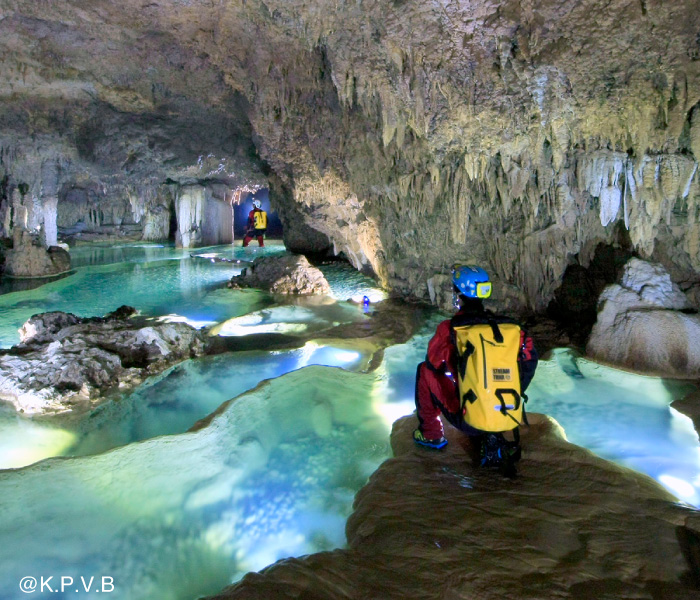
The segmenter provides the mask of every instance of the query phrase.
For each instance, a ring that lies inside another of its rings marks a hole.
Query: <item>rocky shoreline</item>
[[[141,318],[134,319],[135,309],[123,306],[104,317],[81,318],[69,313],[52,312],[35,315],[20,329],[21,343],[9,349],[0,351],[0,399],[13,404],[17,411],[26,415],[53,414],[89,408],[102,401],[116,391],[123,391],[135,387],[146,378],[184,359],[199,356],[205,351],[201,333],[185,323],[153,323]]]

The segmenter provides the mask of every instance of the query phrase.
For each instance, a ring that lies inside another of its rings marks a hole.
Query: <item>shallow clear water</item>
[[[528,391],[528,410],[548,414],[557,420],[565,430],[568,440],[591,450],[600,456],[649,475],[682,500],[700,508],[700,445],[691,420],[668,406],[672,401],[683,397],[693,388],[688,384],[637,375],[604,366],[577,356],[572,351],[560,349],[553,352],[551,360],[540,362],[536,375]]]
[[[213,412],[224,402],[258,385],[260,381],[277,377],[297,369],[312,365],[336,366],[352,371],[364,367],[370,358],[357,351],[310,342],[300,349],[269,352],[240,352],[186,361],[170,369],[121,399],[101,405],[74,425],[61,429],[68,435],[74,436],[75,441],[60,454],[73,456],[95,454],[120,446],[161,435],[185,432],[199,420]]]
[[[8,310],[5,320],[19,322],[28,314],[50,310],[63,310],[81,315],[99,315],[127,301],[146,315],[165,315],[198,326],[219,324],[213,331],[225,335],[245,335],[273,331],[305,335],[344,323],[359,322],[367,318],[361,306],[328,298],[275,298],[289,305],[273,305],[273,297],[255,290],[229,290],[224,283],[243,267],[223,262],[212,262],[211,258],[244,259],[284,252],[282,245],[261,249],[224,246],[190,251],[151,245],[131,245],[117,248],[79,247],[78,253],[84,263],[128,257],[132,262],[79,268],[70,282],[57,282],[33,292],[0,296]],[[224,401],[254,387],[261,381],[312,364],[341,366],[354,371],[368,360],[365,349],[351,350],[331,345],[310,343],[299,349],[274,352],[241,352],[186,362],[149,381],[133,393],[117,401],[107,403],[77,420],[23,419],[9,407],[0,408],[0,468],[17,468],[47,457],[90,454],[151,437],[182,432],[213,411]],[[374,298],[383,297],[374,282],[346,265],[332,264],[323,268],[337,297],[369,294]],[[29,311],[28,297],[34,297]]]
[[[0,295],[0,343],[4,348],[19,343],[18,329],[29,317],[40,312],[55,311],[71,312],[79,316],[101,316],[125,304],[133,306],[146,316],[177,314],[198,327],[212,324],[270,304],[269,296],[253,290],[234,291],[226,288],[226,282],[234,275],[240,273],[242,266],[229,263],[216,263],[183,255],[181,251],[171,248],[158,260],[145,261],[148,248],[136,248],[142,251],[143,260],[105,265],[79,267],[73,275],[29,291]],[[247,249],[224,247],[233,255],[243,255]],[[258,250],[269,254],[281,252],[278,246]]]
[[[128,243],[130,244],[111,245],[89,244],[70,247],[71,265],[73,269],[88,266],[93,266],[111,264],[123,262],[151,262],[157,260],[169,259],[177,257],[187,257],[191,254],[199,252],[199,250],[180,248],[175,248],[173,244],[143,243]]]
[[[310,366],[271,381],[233,402],[208,427],[192,433],[155,438],[91,457],[49,460],[18,472],[0,471],[0,541],[0,598],[18,597],[18,583],[23,576],[85,579],[111,577],[115,587],[113,598],[189,599],[217,591],[246,572],[259,569],[280,558],[344,546],[344,523],[351,510],[353,496],[388,453],[389,428],[375,406],[385,394],[377,375],[350,373],[339,368]],[[61,598],[58,594],[40,594],[38,598]],[[100,594],[80,594],[90,599]]]
[[[143,244],[121,246],[113,248],[80,246],[71,252],[77,266],[74,274],[36,289],[0,295],[0,347],[9,347],[19,342],[18,330],[27,319],[40,312],[57,311],[71,312],[82,317],[103,315],[125,304],[133,306],[146,316],[176,315],[196,327],[210,326],[273,304],[269,295],[255,290],[230,290],[224,285],[232,276],[240,273],[246,262],[257,258],[286,252],[282,245],[271,245],[261,248],[222,246],[193,250],[184,250],[156,245]],[[374,302],[384,296],[373,281],[345,265],[333,264],[320,267],[329,279],[333,298],[341,300],[369,295]],[[214,262],[216,258],[242,260],[242,264]],[[112,262],[118,258],[128,258],[128,262]],[[103,259],[111,264],[102,264]]]
[[[410,342],[387,349],[384,362],[376,372],[360,374],[332,367],[309,366],[269,381],[232,402],[205,428],[189,433],[155,438],[91,457],[45,461],[14,476],[13,471],[0,472],[0,499],[4,517],[0,527],[0,540],[12,540],[12,544],[0,544],[0,598],[18,583],[20,573],[34,576],[111,577],[118,589],[112,598],[191,598],[214,591],[245,574],[282,558],[344,546],[344,523],[351,510],[352,498],[371,472],[389,455],[388,438],[392,420],[411,412],[415,365],[422,357],[434,323],[430,322]],[[657,379],[635,376],[576,359],[569,351],[556,351],[550,360],[542,361],[530,390],[530,411],[546,411],[562,423],[574,444],[593,432],[595,450],[620,462],[634,461],[641,446],[652,459],[652,472],[646,463],[637,468],[654,476],[655,465],[664,464],[663,473],[684,481],[698,480],[697,437],[690,435],[687,422],[669,413],[668,401],[683,394],[682,386],[668,385]],[[199,384],[211,387],[200,390],[203,397],[227,381],[215,364],[204,366],[192,363],[171,381],[167,375],[142,394],[153,413],[146,420],[134,420],[150,428],[152,419],[167,419],[168,401],[177,391],[187,398]],[[210,367],[222,379],[207,384],[203,379]],[[243,374],[256,362],[239,367]]]

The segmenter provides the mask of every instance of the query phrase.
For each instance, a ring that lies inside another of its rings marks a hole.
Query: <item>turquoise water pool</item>
[[[143,315],[151,316],[175,314],[185,318],[194,325],[200,327],[243,314],[272,303],[263,294],[249,290],[234,292],[224,286],[233,275],[240,273],[242,266],[228,263],[213,263],[205,260],[190,258],[189,254],[173,248],[164,249],[157,260],[152,260],[150,247],[132,248],[133,259],[127,262],[77,267],[72,275],[29,291],[9,293],[0,296],[0,343],[4,348],[19,343],[18,329],[29,317],[40,312],[55,311],[71,312],[79,316],[101,316],[125,304],[136,307]],[[216,249],[238,256],[251,257],[243,248],[222,247]],[[267,254],[284,252],[284,247],[272,247],[258,250]],[[98,257],[103,249],[96,249]],[[87,255],[87,250],[81,249],[83,255]]]
[[[221,335],[248,335],[256,333],[281,332],[309,336],[315,332],[344,323],[359,322],[367,318],[360,306],[337,299],[370,295],[373,300],[384,296],[373,281],[344,264],[332,263],[322,266],[333,292],[329,298],[276,298],[256,290],[230,290],[225,283],[256,257],[286,252],[282,245],[271,245],[262,249],[223,246],[187,251],[155,244],[136,244],[116,247],[82,246],[75,250],[77,268],[71,277],[50,283],[38,289],[1,295],[0,331],[8,346],[20,340],[16,330],[30,315],[57,309],[83,316],[101,315],[125,303],[136,307],[142,314],[186,321],[195,327],[218,326]],[[188,361],[146,382],[140,389],[105,404],[77,419],[25,419],[6,407],[0,410],[0,468],[18,468],[47,457],[92,454],[155,436],[183,432],[224,402],[265,380],[314,363],[355,370],[367,361],[366,350],[351,351],[328,344],[308,343],[299,349],[274,352],[240,352]],[[223,262],[219,259],[238,260],[242,263]]]
[[[197,422],[216,410],[223,402],[257,386],[261,382],[310,365],[337,366],[349,371],[356,371],[365,367],[371,356],[360,350],[355,351],[309,341],[300,348],[271,352],[248,351],[232,353],[186,361],[149,380],[133,392],[103,404],[78,418],[25,419],[17,415],[11,407],[0,405],[0,469],[21,467],[45,458],[56,456],[80,456],[99,453],[149,438],[185,432]]]
[[[553,416],[563,427],[569,441],[589,449],[600,456],[649,475],[682,500],[700,508],[700,444],[691,419],[669,407],[672,401],[683,397],[695,388],[686,383],[638,375],[601,365],[581,357],[569,350],[559,349],[553,352],[550,360],[541,362],[528,394],[531,398],[527,409]]]
[[[0,347],[10,347],[20,341],[18,330],[27,319],[40,312],[57,311],[71,312],[82,317],[103,315],[125,304],[135,307],[145,316],[175,315],[196,327],[210,326],[273,304],[273,299],[267,294],[253,290],[229,290],[225,284],[234,275],[240,274],[246,263],[260,256],[268,256],[286,252],[282,245],[271,245],[261,248],[222,246],[193,250],[185,250],[157,245],[139,244],[114,248],[94,247],[79,247],[73,251],[77,254],[74,273],[62,279],[50,282],[36,289],[0,295]],[[345,300],[369,295],[375,301],[383,298],[383,294],[371,279],[358,273],[347,265],[329,264],[321,267],[328,277],[334,299]],[[241,264],[214,261],[206,257],[240,260]],[[113,262],[124,257],[125,262]],[[109,264],[100,264],[105,259]]]

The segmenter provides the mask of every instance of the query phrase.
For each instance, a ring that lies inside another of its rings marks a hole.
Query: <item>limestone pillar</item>
[[[43,215],[43,241],[46,247],[56,246],[58,242],[57,237],[57,212],[58,198],[54,196],[52,197],[44,198],[42,207]]]
[[[184,248],[195,247],[201,243],[202,219],[205,200],[205,188],[197,185],[190,185],[188,186],[183,186],[178,192],[175,203],[177,223],[176,246]]]
[[[12,196],[13,214],[11,226],[13,232],[17,229],[29,229],[29,211],[24,201],[26,194],[22,194],[18,189],[14,189]]]

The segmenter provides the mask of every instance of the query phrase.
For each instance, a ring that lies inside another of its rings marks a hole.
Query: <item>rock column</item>
[[[201,231],[204,201],[205,201],[205,188],[194,185],[181,187],[175,202],[177,220],[176,247],[188,248],[198,246],[201,242]]]
[[[45,161],[41,167],[41,192],[39,202],[39,207],[40,214],[38,214],[43,233],[43,240],[45,247],[56,246],[58,242],[57,235],[57,216],[58,194],[60,175],[60,165],[55,161]]]
[[[57,235],[57,212],[58,198],[54,196],[52,197],[44,198],[42,209],[43,215],[43,240],[46,247],[56,246],[58,242]]]

